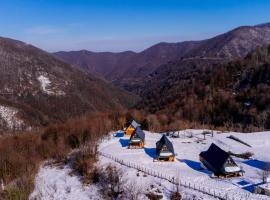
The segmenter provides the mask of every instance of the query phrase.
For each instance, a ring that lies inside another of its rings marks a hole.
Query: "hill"
[[[61,121],[90,112],[101,111],[105,111],[113,109],[121,108],[132,105],[137,98],[113,86],[109,83],[93,75],[87,75],[65,63],[57,59],[50,54],[28,44],[15,40],[4,38],[0,38],[0,125],[1,129],[21,129],[43,125],[53,121]]]
[[[157,113],[165,113],[176,118],[181,119],[198,122],[204,124],[213,124],[216,126],[234,126],[241,129],[246,128],[251,126],[263,129],[270,129],[270,98],[269,94],[270,88],[270,46],[265,46],[257,49],[250,53],[243,59],[222,64],[213,60],[201,59],[182,60],[171,62],[159,68],[141,88],[141,93],[142,99],[139,104],[139,108],[147,108],[150,112]]]
[[[65,61],[85,72],[97,74],[130,91],[136,91],[136,85],[142,82],[161,65],[165,64],[170,61],[177,60],[183,58],[196,58],[219,59],[223,61],[229,61],[240,58],[247,55],[249,52],[257,47],[270,44],[270,24],[262,24],[255,26],[243,26],[212,38],[200,41],[188,41],[176,43],[159,43],[143,51],[138,53],[127,51],[128,52],[114,53],[107,52],[97,53],[88,51],[56,52],[55,55]]]

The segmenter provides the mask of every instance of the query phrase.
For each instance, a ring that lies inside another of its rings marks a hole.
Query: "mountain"
[[[139,53],[132,52],[110,53],[109,52],[97,53],[88,51],[56,52],[55,55],[65,61],[85,72],[95,73],[114,83],[128,90],[135,91],[137,87],[135,85],[142,82],[161,65],[165,64],[170,61],[177,60],[183,58],[187,59],[199,58],[212,59],[226,61],[230,61],[244,56],[257,47],[270,44],[270,24],[263,24],[255,26],[243,26],[212,38],[200,41],[190,41],[175,43],[159,43]]]
[[[245,58],[221,64],[216,60],[199,59],[183,60],[174,61],[159,67],[155,73],[151,74],[151,78],[141,86],[141,100],[137,107],[146,109],[153,113],[166,114],[172,118],[187,120],[193,122],[198,122],[202,124],[212,124],[216,126],[234,126],[239,129],[250,127],[264,129],[270,129],[270,46],[260,47],[248,54]]]
[[[38,126],[50,122],[60,121],[90,112],[101,111],[105,111],[113,109],[121,108],[132,105],[137,98],[113,86],[109,83],[93,75],[86,74],[57,59],[50,54],[28,44],[15,40],[4,38],[0,38],[0,126],[2,130],[6,128],[20,129]]]

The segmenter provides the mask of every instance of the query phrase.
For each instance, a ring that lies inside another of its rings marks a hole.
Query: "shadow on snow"
[[[156,158],[156,148],[144,148],[145,153],[150,157],[154,159]]]
[[[129,139],[121,139],[123,138],[119,139],[119,141],[122,147],[128,147],[129,143]]]
[[[248,185],[248,186],[241,188],[249,192],[253,193],[255,188],[260,185],[264,183],[258,183],[256,184]]]
[[[123,137],[124,136],[124,132],[118,132],[114,134],[114,137]]]
[[[198,162],[190,160],[185,159],[181,160],[182,159],[176,159],[179,161],[184,163],[189,167],[192,169],[202,173],[204,173],[208,175],[212,174],[211,172],[201,167],[201,166],[200,162]]]
[[[255,168],[262,170],[264,170],[268,163],[263,161],[257,160],[246,160],[248,161],[243,161],[243,163]]]

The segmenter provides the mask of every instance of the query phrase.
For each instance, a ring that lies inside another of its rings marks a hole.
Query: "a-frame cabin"
[[[200,153],[199,158],[202,163],[208,170],[213,172],[216,176],[232,177],[236,176],[240,176],[242,171],[237,165],[228,152],[227,152],[223,150],[213,143],[212,143],[208,150]]]
[[[135,120],[133,120],[125,131],[125,134],[128,135],[132,135],[138,126],[139,127],[140,127],[140,123],[139,125]]]
[[[145,133],[142,131],[140,127],[137,127],[133,133],[131,134],[129,142],[129,148],[144,148],[145,137]]]
[[[168,139],[166,135],[163,135],[160,140],[156,143],[156,156],[157,154],[156,160],[169,161],[174,161],[175,159],[175,154],[173,145],[169,139]]]

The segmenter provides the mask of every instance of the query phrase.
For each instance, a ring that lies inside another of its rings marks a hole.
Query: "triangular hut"
[[[202,163],[207,169],[211,171],[217,176],[226,176],[224,177],[233,176],[240,176],[241,170],[237,165],[228,152],[227,152],[223,150],[213,143],[212,143],[208,150],[200,153],[199,158]]]
[[[175,159],[175,154],[173,145],[169,139],[168,139],[166,135],[163,135],[160,140],[156,143],[156,148],[157,160],[172,161],[176,160]]]
[[[129,148],[135,147],[136,148],[144,148],[145,134],[141,129],[140,127],[137,127],[133,133],[131,134],[129,142]]]

